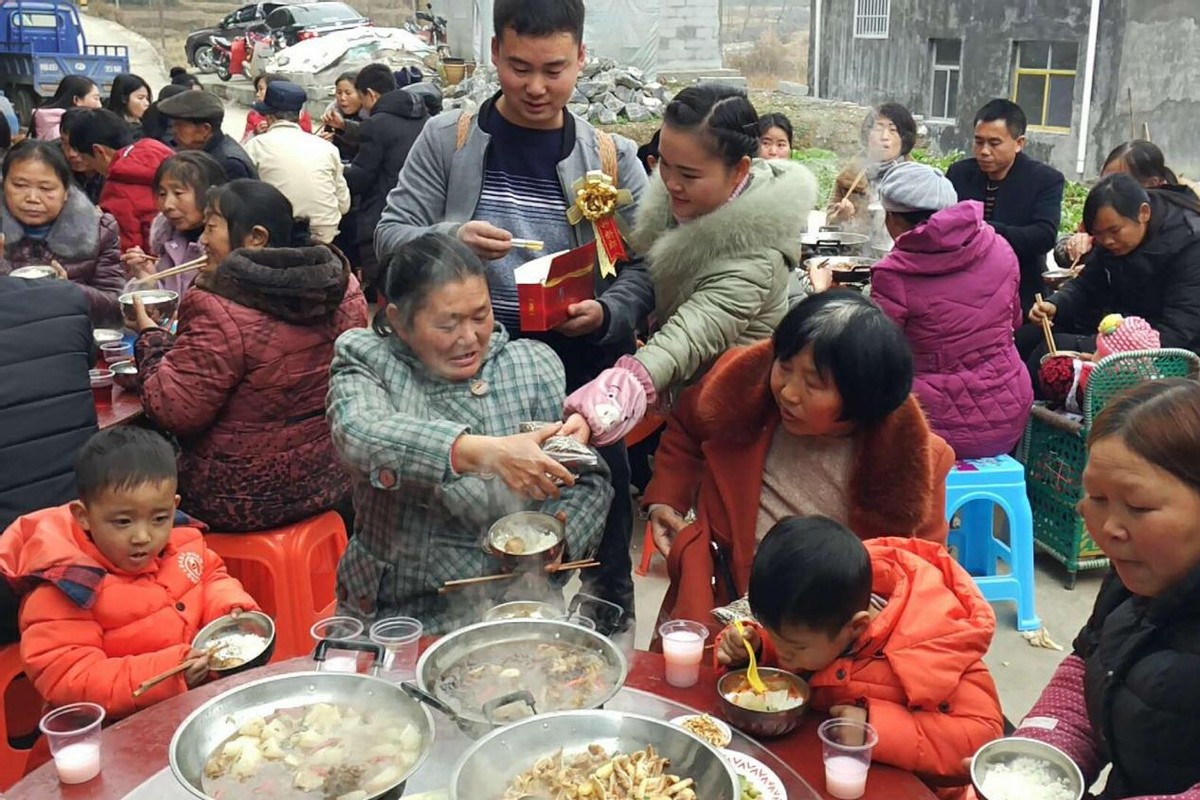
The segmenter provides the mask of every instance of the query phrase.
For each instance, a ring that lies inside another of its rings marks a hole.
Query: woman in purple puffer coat
[[[959,458],[978,458],[1010,453],[1021,436],[1034,398],[1030,379],[1014,345],[1013,332],[1021,323],[1018,261],[1010,245],[983,220],[983,205],[973,201],[958,203],[954,188],[937,170],[917,163],[903,163],[888,171],[878,188],[895,248],[873,268],[871,286],[872,299],[904,330],[914,351],[915,371],[913,391],[920,400],[932,429],[950,444]]]

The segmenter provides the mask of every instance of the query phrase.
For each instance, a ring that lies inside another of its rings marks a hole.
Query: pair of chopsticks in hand
[[[448,581],[438,590],[439,594],[443,594],[473,585],[511,579],[523,573],[519,572],[514,572],[496,575],[492,575]],[[594,568],[600,566],[600,562],[593,559],[582,559],[574,561],[561,563],[546,570],[553,574],[565,571]]]
[[[163,279],[198,269],[206,264],[209,256],[205,255],[180,265],[176,267],[141,278],[136,278],[129,282],[129,288],[138,285],[151,285]]]
[[[176,666],[142,683],[132,692],[132,696],[136,698],[175,675],[185,671],[189,668],[191,659],[188,659]],[[208,649],[208,656],[217,650],[217,646],[213,646]]]
[[[1052,330],[1052,324],[1048,316],[1043,316],[1041,323],[1049,355],[1055,355],[1057,352]],[[1039,293],[1035,295],[1035,302],[1038,304],[1044,303],[1042,295]]]

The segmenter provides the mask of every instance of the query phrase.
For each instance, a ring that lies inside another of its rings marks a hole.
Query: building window
[[[890,0],[855,0],[854,33],[854,38],[879,38],[884,39],[888,38],[890,10]]]
[[[961,39],[938,39],[931,42],[932,84],[929,108],[929,117],[936,119],[953,119],[957,117],[961,61]]]
[[[1025,112],[1031,126],[1046,129],[1065,131],[1071,128],[1078,53],[1078,45],[1074,43],[1054,42],[1021,42],[1017,44],[1016,65],[1012,98]]]

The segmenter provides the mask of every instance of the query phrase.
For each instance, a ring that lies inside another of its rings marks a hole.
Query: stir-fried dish
[[[482,647],[464,657],[445,671],[437,682],[436,694],[460,712],[479,714],[486,703],[511,693],[524,690],[532,693],[538,713],[594,707],[613,686],[616,676],[600,652],[566,642],[502,642]],[[496,720],[507,721],[530,715],[528,706],[513,704],[496,711]]]
[[[218,800],[256,800],[269,797],[275,800],[364,800],[389,788],[403,778],[418,759],[422,746],[422,734],[397,713],[355,710],[323,703],[282,710],[245,722],[236,734],[220,745],[207,761],[201,786],[207,795]]]
[[[668,774],[669,760],[655,753],[653,746],[628,754],[617,754],[610,757],[601,745],[592,744],[583,752],[567,757],[561,749],[552,756],[541,758],[532,767],[515,778],[504,793],[503,800],[519,800],[530,796],[552,800],[696,800],[693,779]]]
[[[757,693],[750,685],[748,679],[743,675],[739,683],[730,690],[725,692],[725,698],[731,703],[744,709],[761,712],[775,712],[789,710],[803,704],[805,700],[803,693],[793,682],[781,677],[763,677],[767,689],[766,693]]]

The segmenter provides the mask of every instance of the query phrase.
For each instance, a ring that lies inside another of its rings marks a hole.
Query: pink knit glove
[[[1100,322],[1095,355],[1097,360],[1114,353],[1150,349],[1157,349],[1161,346],[1159,333],[1152,328],[1147,321],[1140,317],[1123,317],[1118,314],[1110,314]]]
[[[655,403],[656,392],[652,381],[644,366],[631,356],[622,356],[613,367],[604,371],[592,381],[575,391],[567,398],[564,408],[564,418],[578,412],[585,418],[592,433],[592,444],[599,447],[606,446],[621,439],[640,422],[646,412],[648,404]]]

